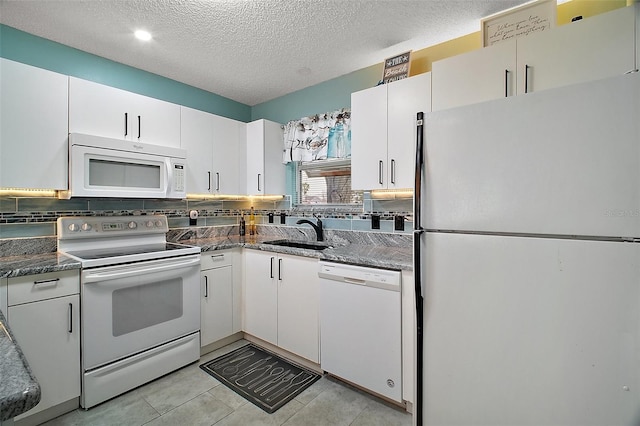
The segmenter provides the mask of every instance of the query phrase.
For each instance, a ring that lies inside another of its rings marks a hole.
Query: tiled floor
[[[148,426],[171,425],[187,426],[206,425],[226,426],[235,425],[241,426],[260,425],[310,426],[315,425],[389,426],[393,425],[412,426],[412,416],[398,408],[392,407],[369,395],[355,390],[327,377],[322,378],[273,414],[268,414],[236,394],[199,368],[200,364],[244,345],[247,341],[239,341],[202,357],[200,361],[86,411],[79,409],[46,423],[50,426],[67,425],[115,425]]]

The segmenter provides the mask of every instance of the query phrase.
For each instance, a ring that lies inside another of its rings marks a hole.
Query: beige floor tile
[[[160,413],[163,414],[179,406],[201,394],[219,385],[221,383],[194,365],[190,365],[171,374],[158,379],[138,389],[139,392],[150,405]]]
[[[349,426],[412,426],[412,415],[409,413],[399,408],[389,406],[382,402],[371,400],[368,405]]]
[[[299,410],[304,406],[297,401],[293,400],[288,403],[272,414],[267,413],[253,404],[249,403],[245,404],[231,414],[214,425],[217,426],[280,426]]]
[[[369,398],[354,390],[337,383],[327,380],[327,388],[301,409],[285,423],[285,426],[310,426],[315,425],[319,426],[340,425],[348,426],[368,405]]]
[[[79,409],[46,423],[47,426],[65,426],[74,425],[109,426],[113,425],[126,426],[139,426],[161,415],[136,392],[130,392],[103,403],[88,410]]]
[[[210,426],[234,411],[235,410],[206,392],[180,406],[145,424],[145,426],[174,426],[178,425],[191,426]]]

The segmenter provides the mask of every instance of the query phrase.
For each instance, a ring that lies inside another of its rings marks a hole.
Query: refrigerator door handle
[[[424,116],[423,112],[417,112],[416,152],[414,192],[414,229],[413,236],[414,258],[414,279],[416,311],[416,375],[415,406],[414,411],[417,426],[423,426],[423,356],[424,352],[423,341],[423,305],[422,278],[421,265],[424,254],[421,247],[422,241],[422,235],[424,231],[421,222],[421,194],[424,165],[423,128]]]

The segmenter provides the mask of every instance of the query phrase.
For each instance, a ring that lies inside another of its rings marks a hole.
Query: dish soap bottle
[[[245,236],[245,224],[244,213],[242,213],[239,226],[239,235],[241,236]]]
[[[255,235],[256,233],[255,216],[254,211],[254,207],[252,206],[250,211],[249,220],[249,234],[251,235]]]

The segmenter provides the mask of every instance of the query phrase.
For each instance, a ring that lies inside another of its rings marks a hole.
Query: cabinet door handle
[[[260,185],[261,178],[260,180],[261,174],[258,174],[257,179],[257,184],[258,182],[257,188],[258,192],[261,191],[261,183]]]
[[[216,191],[219,191],[220,189],[220,176],[219,172],[216,172]]]
[[[274,257],[271,257],[270,260],[270,278],[272,279],[274,278],[273,273],[273,265]]]
[[[45,285],[49,284],[56,285],[60,279],[61,278],[54,278],[56,279],[51,279],[34,281],[33,284],[37,286],[38,285]]]
[[[524,92],[525,94],[528,93],[529,81],[529,71],[530,67],[529,65],[525,65],[525,75],[524,88]]]
[[[504,76],[505,84],[505,97],[508,97],[508,88],[509,74],[509,70],[505,69],[505,78]]]
[[[379,160],[379,184],[382,185],[383,183],[383,161],[381,160]]]
[[[278,262],[279,262],[278,269],[278,280],[281,281],[282,281],[281,270],[282,272],[282,259],[279,259]]]
[[[205,292],[204,297],[207,298],[208,298],[208,276],[206,275],[204,275],[205,283]]]
[[[210,171],[206,172],[208,173],[208,189],[206,190],[210,191],[211,189],[211,173]]]
[[[68,305],[68,333],[73,333],[73,305],[74,304],[70,303]]]
[[[393,184],[397,183],[395,181],[395,159],[392,159],[391,162],[391,183]]]
[[[140,139],[141,135],[141,117],[142,116],[138,115],[138,139]]]
[[[128,113],[125,112],[124,115],[124,136],[126,137],[128,134]]]

